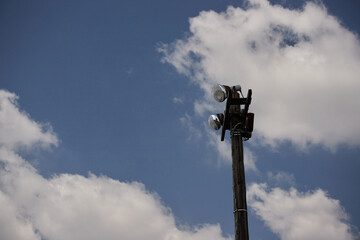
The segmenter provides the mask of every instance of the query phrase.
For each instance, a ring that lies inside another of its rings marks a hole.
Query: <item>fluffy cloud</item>
[[[163,61],[171,64],[181,73],[190,77],[205,93],[203,99],[198,99],[195,108],[200,114],[215,104],[211,96],[211,87],[218,82],[228,85],[241,84],[244,89],[253,88],[253,99],[251,110],[256,113],[255,126],[256,135],[264,143],[274,145],[288,140],[303,150],[316,143],[334,150],[339,144],[360,145],[360,131],[353,131],[359,128],[360,116],[360,98],[358,93],[360,89],[360,42],[357,36],[341,25],[336,18],[328,14],[324,6],[309,1],[302,9],[288,9],[278,5],[272,5],[266,0],[248,0],[246,9],[229,7],[226,12],[218,13],[211,11],[202,12],[196,17],[190,19],[190,36],[158,49],[164,54]]]
[[[291,240],[301,240],[312,239],[323,240],[340,239],[344,240],[355,239],[347,222],[348,217],[338,201],[330,198],[323,190],[318,190],[314,192],[302,193],[293,188],[288,191],[283,190],[279,188],[275,188],[268,192],[266,184],[252,184],[248,190],[248,201],[249,205],[274,233],[277,233],[282,239]]]
[[[58,144],[58,140],[56,136],[49,125],[37,123],[29,118],[29,117],[26,113],[19,111],[16,100],[17,101],[18,97],[14,94],[0,89],[0,128],[1,132],[0,139],[0,146],[4,146],[10,149],[16,149],[19,147],[28,147],[36,145],[34,144],[39,144],[45,147]]]
[[[0,235],[1,239],[15,240],[20,239],[26,240],[39,239],[39,235],[35,233],[31,223],[28,222],[28,221],[18,214],[18,211],[12,202],[11,199],[0,191],[0,209],[1,213],[0,218]]]
[[[40,239],[40,235],[43,239],[132,239],[136,240],[149,239],[162,239],[167,240],[174,239],[212,239],[217,240],[224,239],[219,225],[204,225],[192,230],[183,230],[176,226],[174,217],[169,209],[164,206],[157,195],[146,190],[143,184],[136,182],[126,183],[117,181],[104,176],[98,177],[91,174],[87,177],[77,175],[63,174],[46,179],[39,175],[34,168],[19,156],[2,148],[0,154],[0,161],[6,165],[0,170],[0,201],[5,204],[0,204],[0,211],[5,214],[0,215],[0,229],[7,229],[0,232],[0,239]]]
[[[294,186],[295,184],[295,178],[294,174],[287,173],[282,171],[274,172],[270,171],[267,173],[268,181],[276,186],[286,185],[290,186]]]
[[[143,184],[136,182],[122,182],[103,176],[96,176],[90,173],[88,177],[69,174],[56,175],[48,179],[41,176],[33,166],[15,152],[25,146],[28,152],[35,146],[48,146],[52,144],[57,144],[57,139],[53,132],[44,130],[42,125],[31,120],[28,115],[19,111],[15,101],[17,97],[6,91],[0,91],[0,132],[7,136],[1,138],[0,149],[0,239],[27,239],[32,240],[47,239],[51,240],[62,239],[126,239],[143,240],[153,239],[176,240],[181,239],[198,240],[207,239],[218,240],[231,239],[223,237],[220,226],[207,224],[192,227],[177,226],[170,209],[164,206],[157,194],[148,191]]]

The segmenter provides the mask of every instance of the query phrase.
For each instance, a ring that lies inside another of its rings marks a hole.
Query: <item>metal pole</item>
[[[230,108],[230,112],[234,113],[230,120],[231,139],[232,157],[233,188],[234,206],[235,232],[235,240],[249,240],[248,225],[247,207],[246,198],[245,171],[244,167],[243,150],[243,143],[239,124],[242,124],[240,116],[236,114],[240,112],[240,105],[235,105]],[[234,98],[238,98],[239,97],[235,91]]]

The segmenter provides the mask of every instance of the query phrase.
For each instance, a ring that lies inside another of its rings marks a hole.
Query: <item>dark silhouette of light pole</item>
[[[254,118],[254,114],[248,112],[249,106],[251,102],[252,91],[250,88],[246,98],[240,97],[239,92],[242,96],[241,88],[239,85],[231,87],[219,84],[214,87],[214,97],[217,102],[222,102],[227,98],[224,114],[211,115],[209,118],[209,125],[216,130],[222,128],[221,141],[224,140],[226,130],[230,130],[232,157],[233,189],[234,210],[235,228],[235,240],[249,240],[246,194],[245,171],[244,165],[243,140],[247,140],[252,136]]]

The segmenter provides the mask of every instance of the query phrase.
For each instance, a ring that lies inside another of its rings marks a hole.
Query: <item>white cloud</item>
[[[279,188],[275,188],[268,191],[266,184],[252,184],[248,189],[248,204],[273,232],[279,235],[281,239],[288,240],[303,240],[312,239],[323,240],[332,240],[343,239],[341,240],[355,239],[355,237],[351,232],[351,228],[347,222],[348,217],[344,210],[341,206],[339,201],[331,198],[322,189],[312,192],[302,193],[293,188],[288,191],[283,190]]]
[[[1,212],[0,217],[0,238],[8,240],[16,240],[20,239],[27,240],[32,240],[34,239],[39,240],[40,236],[35,233],[31,223],[27,221],[24,217],[17,213],[18,210],[9,197],[8,197],[0,191],[0,208]]]
[[[268,181],[275,184],[277,186],[283,185],[283,184],[291,186],[294,186],[295,184],[295,178],[294,174],[287,173],[282,171],[280,171],[274,172],[270,171],[267,173],[268,179]]]
[[[205,112],[215,112],[216,108],[215,109],[214,104],[212,104],[207,101],[195,101],[194,104],[194,110],[196,114],[202,117],[203,117]]]
[[[179,72],[188,76],[205,91],[205,96],[197,101],[196,108],[201,112],[216,104],[211,98],[211,87],[217,82],[229,85],[241,84],[244,89],[253,88],[253,101],[250,110],[255,112],[255,135],[265,143],[273,145],[283,141],[290,141],[300,148],[305,149],[314,144],[319,144],[334,150],[339,144],[360,145],[360,132],[355,130],[359,128],[360,116],[360,94],[360,43],[358,37],[340,24],[336,18],[328,14],[324,6],[309,2],[301,9],[287,9],[278,5],[271,5],[267,0],[249,0],[247,9],[229,7],[226,12],[218,13],[211,11],[203,11],[196,17],[190,19],[190,36],[182,40],[177,40],[172,44],[163,46],[160,50],[164,55],[163,61],[172,64]]]
[[[0,204],[0,211],[5,214],[0,217],[0,229],[8,229],[0,232],[0,239],[12,239],[7,237],[14,235],[13,239],[20,239],[21,234],[29,236],[28,239],[39,239],[38,235],[50,240],[63,239],[132,239],[136,240],[159,239],[224,239],[219,225],[205,225],[189,230],[181,230],[176,224],[170,209],[166,208],[157,195],[146,190],[143,184],[136,182],[125,183],[103,176],[98,177],[91,174],[87,177],[77,175],[63,174],[46,179],[39,175],[36,170],[19,156],[2,148],[0,154],[0,161],[6,164],[0,171],[0,201],[8,204]],[[5,221],[4,217],[11,220]]]
[[[38,144],[42,145],[42,147],[47,147],[51,145],[58,145],[58,140],[56,136],[52,131],[51,126],[45,124],[41,124],[34,121],[30,119],[26,113],[19,111],[16,100],[17,101],[18,97],[14,94],[0,89],[0,146],[4,146],[10,149],[16,149],[20,147],[29,147]]]
[[[174,97],[173,99],[173,103],[177,104],[181,104],[185,101],[183,99],[178,97]]]
[[[180,118],[180,121],[183,127],[186,128],[189,133],[189,135],[188,140],[197,139],[201,138],[203,136],[201,132],[198,127],[196,127],[191,116],[189,114],[185,114],[184,116]]]
[[[0,154],[0,239],[25,239],[34,240],[47,239],[51,240],[64,239],[88,240],[95,239],[121,239],[144,240],[154,239],[173,240],[201,240],[205,239],[220,240],[230,239],[222,236],[222,232],[219,225],[206,224],[193,227],[177,226],[170,209],[163,204],[157,194],[148,191],[143,184],[136,182],[122,182],[103,176],[96,176],[90,173],[88,177],[70,174],[63,174],[54,176],[48,179],[41,176],[33,166],[15,152],[19,146],[27,146],[28,150],[34,145],[46,146],[57,143],[56,136],[50,131],[44,131],[42,126],[30,119],[27,114],[20,112],[15,104],[15,95],[4,91],[0,91],[1,121],[1,132],[5,130],[7,138],[1,138]],[[28,137],[27,133],[33,133],[32,137]]]

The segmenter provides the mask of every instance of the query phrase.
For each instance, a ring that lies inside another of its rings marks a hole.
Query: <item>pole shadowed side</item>
[[[230,113],[233,113],[230,122],[231,138],[232,160],[233,187],[234,212],[235,228],[235,240],[249,240],[248,225],[247,206],[246,197],[246,193],[245,172],[243,155],[243,144],[241,132],[240,130],[242,122],[241,120],[241,116],[236,114],[241,112],[240,105],[234,105],[230,107]],[[235,92],[232,98],[239,98],[238,94]]]

